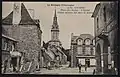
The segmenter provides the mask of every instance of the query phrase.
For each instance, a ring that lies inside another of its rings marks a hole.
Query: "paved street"
[[[30,74],[81,74],[92,75],[94,67],[93,69],[93,67],[89,68],[88,67],[86,72],[84,69],[84,67],[82,67],[82,71],[83,72],[79,73],[79,69],[77,68],[68,68],[68,65],[63,65],[63,67],[57,69],[49,70],[48,70],[44,68],[41,69],[41,71],[37,71],[33,73]]]

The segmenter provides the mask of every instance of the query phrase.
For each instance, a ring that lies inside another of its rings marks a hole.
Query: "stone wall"
[[[18,39],[17,47],[16,45],[17,51],[21,52],[25,52],[25,57],[29,60],[31,61],[32,59],[37,60],[37,61],[33,61],[36,63],[34,64],[39,64],[36,62],[38,62],[38,55],[42,54],[38,52],[41,52],[40,48],[41,50],[41,36],[40,38],[41,34],[40,29],[37,29],[39,28],[35,25],[3,25],[3,27],[5,31],[4,32],[6,31],[8,33],[4,33],[11,37],[16,39],[17,41]],[[41,66],[41,61],[40,64]]]

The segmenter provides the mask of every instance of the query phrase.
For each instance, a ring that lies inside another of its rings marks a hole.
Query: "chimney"
[[[14,2],[13,9],[13,24],[19,24],[19,23],[21,19],[21,2]]]

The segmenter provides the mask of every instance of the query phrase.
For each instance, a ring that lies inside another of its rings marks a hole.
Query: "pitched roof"
[[[3,34],[2,33],[2,37],[6,38],[13,41],[17,42],[17,40],[11,37],[7,36]]]
[[[84,39],[88,38],[93,39],[93,36],[90,34],[82,34],[81,33],[80,38]]]
[[[22,2],[21,4],[21,19],[19,24],[22,25],[33,25],[37,24],[31,17],[26,8],[24,4]],[[8,25],[12,25],[13,17],[13,10],[8,16],[3,19],[2,20],[2,24]]]
[[[82,34],[79,36],[73,36],[72,40],[71,41],[71,42],[75,42],[76,40],[80,38],[84,40],[88,38],[92,40],[93,39],[95,38],[90,34]]]
[[[24,25],[32,25],[36,24],[32,18],[31,17],[26,8],[24,4],[22,2],[21,7],[21,20],[19,24]]]
[[[60,47],[56,47],[57,49],[60,53],[64,54],[64,53]]]
[[[79,36],[73,36],[71,40],[73,40],[77,38]]]
[[[52,57],[50,57],[49,53],[46,52],[46,50],[42,50],[42,56],[49,61],[53,60],[52,59]]]
[[[7,25],[5,24],[10,25],[12,24],[13,14],[13,10],[8,16],[3,19],[2,20],[2,24]]]

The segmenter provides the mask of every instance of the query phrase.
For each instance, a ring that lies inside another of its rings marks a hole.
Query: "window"
[[[97,29],[99,29],[99,20],[97,16]]]
[[[2,40],[2,49],[5,50],[7,49],[7,41],[4,37]]]
[[[94,49],[92,47],[90,51],[91,55],[95,54],[94,53]]]
[[[12,44],[10,44],[10,51],[12,51]]]
[[[78,54],[82,54],[82,47],[77,47]]]
[[[106,7],[103,8],[104,12],[104,20],[106,23]]]
[[[78,45],[82,45],[82,41],[83,43],[82,39],[78,39],[77,42]]]
[[[10,41],[7,41],[7,51],[10,51]]]
[[[85,51],[86,53],[86,55],[90,55],[90,47],[86,47]]]
[[[90,45],[90,39],[86,39],[85,42],[86,45]]]
[[[15,43],[13,43],[12,46],[12,51],[14,51],[15,47]]]

